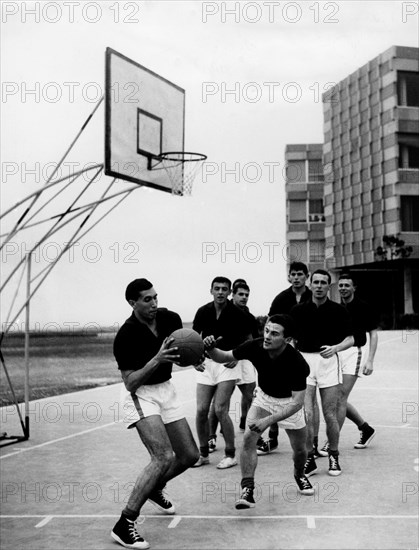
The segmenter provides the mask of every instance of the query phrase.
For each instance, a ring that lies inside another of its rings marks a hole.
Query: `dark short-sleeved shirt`
[[[269,312],[269,316],[276,314],[289,314],[290,310],[296,305],[309,301],[312,297],[312,293],[310,289],[306,287],[300,298],[300,302],[297,302],[296,295],[291,286],[277,295],[272,302]]]
[[[277,357],[272,359],[269,354],[263,347],[263,337],[245,342],[233,350],[234,357],[238,360],[243,359],[247,359],[251,361],[255,367],[258,373],[258,386],[269,396],[279,398],[286,398],[292,396],[292,391],[302,391],[306,389],[306,379],[310,372],[308,364],[299,352],[291,346],[287,344],[283,352]]]
[[[251,332],[250,332],[253,338],[257,338],[261,335],[259,335],[259,331],[258,324],[255,317],[251,314],[249,308],[246,306],[243,308],[236,306],[241,311],[248,315],[251,325]]]
[[[202,336],[202,338],[212,335],[216,338],[223,337],[217,344],[217,348],[227,351],[234,348],[247,339],[252,332],[252,322],[249,314],[242,311],[230,301],[228,301],[217,320],[214,302],[206,304],[198,309],[194,319],[192,328]]]
[[[353,335],[349,314],[345,308],[327,298],[324,304],[317,306],[312,300],[295,306],[291,309],[290,314],[294,319],[296,323],[296,331],[297,349],[304,352],[312,353],[321,351],[321,346],[326,345],[330,346],[335,345],[341,342],[348,336]]]
[[[378,328],[378,322],[376,314],[372,308],[365,302],[354,296],[353,300],[348,303],[341,302],[342,306],[347,310],[350,315],[355,343],[354,345],[358,347],[364,346],[367,340],[366,333]]]
[[[156,315],[157,336],[150,330],[146,324],[140,322],[133,313],[120,328],[115,338],[113,347],[114,355],[120,370],[138,370],[144,367],[158,352],[165,338],[169,336],[173,331],[183,327],[181,318],[178,314],[164,308],[159,308]],[[145,385],[159,384],[170,379],[172,370],[172,363],[168,362],[160,365],[150,376],[144,384]]]

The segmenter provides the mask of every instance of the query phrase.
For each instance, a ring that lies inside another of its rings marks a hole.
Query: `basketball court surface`
[[[279,449],[269,455],[260,457],[256,474],[256,505],[254,509],[238,511],[233,505],[240,491],[240,467],[217,471],[216,465],[223,455],[223,438],[218,436],[216,452],[210,455],[210,465],[188,471],[168,484],[167,494],[176,506],[176,516],[166,516],[157,512],[149,502],[144,505],[139,521],[139,531],[154,549],[365,549],[415,549],[418,543],[418,333],[414,331],[380,331],[374,374],[356,383],[351,400],[376,431],[376,436],[368,449],[358,450],[353,447],[359,436],[355,426],[348,422],[343,428],[340,449],[343,474],[338,478],[327,476],[327,458],[318,458],[318,473],[310,478],[315,490],[315,496],[306,497],[297,493],[292,471],[291,453],[287,437],[281,431]],[[148,455],[135,432],[127,429],[118,403],[120,384],[30,402],[31,437],[28,441],[2,448],[0,454],[2,497],[1,524],[1,550],[32,549],[112,549],[123,548],[110,539],[110,532],[125,503],[137,474],[148,461]],[[195,370],[187,368],[175,373],[173,379],[185,408],[187,418],[194,432],[195,398]],[[2,428],[12,433],[20,428],[12,406],[1,409]],[[241,448],[242,434],[238,429],[240,392],[235,390],[229,410],[236,427],[236,447]],[[324,424],[320,424],[320,443],[324,435]]]

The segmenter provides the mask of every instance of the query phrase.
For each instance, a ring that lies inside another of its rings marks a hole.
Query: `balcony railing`
[[[325,216],[322,214],[309,214],[309,222],[312,223],[324,223],[325,221]]]
[[[324,182],[324,175],[323,173],[315,174],[309,173],[308,178],[308,183],[320,182]]]
[[[402,183],[414,183],[419,184],[419,169],[415,168],[399,168],[399,182]]]

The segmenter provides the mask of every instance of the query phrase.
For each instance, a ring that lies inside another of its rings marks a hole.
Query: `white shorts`
[[[185,417],[177,398],[176,390],[172,382],[168,381],[158,384],[140,386],[133,395],[123,386],[121,392],[121,402],[123,414],[123,422],[128,424],[128,428],[133,428],[136,422],[146,417],[157,415],[161,417],[164,424],[172,423]]]
[[[360,377],[362,376],[362,368],[366,362],[368,355],[368,346],[367,344],[361,347],[351,347],[346,350],[339,352],[342,360],[342,373],[348,375],[354,375]]]
[[[206,358],[203,364],[205,366],[205,370],[203,372],[197,371],[196,382],[205,385],[216,386],[221,382],[228,381],[232,380],[236,382],[240,379],[240,371],[237,365],[233,368],[226,368],[223,364],[215,362],[212,359]]]
[[[248,423],[252,418],[252,412],[253,407],[257,407],[267,411],[270,415],[282,412],[287,405],[292,401],[292,397],[282,398],[271,397],[261,390],[258,386],[255,391],[254,398],[252,402],[251,408],[248,413],[246,423]],[[278,422],[278,426],[283,429],[290,429],[295,430],[300,429],[306,426],[304,410],[304,406],[299,411],[285,419]]]
[[[250,361],[246,359],[238,360],[238,364],[237,366],[239,370],[240,378],[237,382],[237,385],[256,383],[256,369]]]
[[[341,360],[338,353],[327,359],[322,357],[319,353],[313,353],[301,352],[303,356],[310,368],[310,373],[307,379],[307,384],[313,386],[317,386],[320,388],[332,387],[342,383],[342,377]]]

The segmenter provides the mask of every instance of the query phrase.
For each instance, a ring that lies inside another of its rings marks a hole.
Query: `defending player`
[[[278,422],[280,427],[286,430],[293,450],[294,476],[300,492],[305,495],[314,495],[314,490],[304,473],[304,468],[307,456],[306,447],[307,433],[303,408],[306,388],[306,379],[309,373],[309,367],[299,352],[289,345],[293,335],[293,321],[288,315],[274,315],[267,320],[264,330],[264,337],[248,341],[229,351],[225,351],[215,348],[216,340],[214,336],[208,336],[203,340],[211,358],[220,363],[247,359],[252,362],[258,373],[258,387],[247,417],[247,422],[240,459],[242,477],[241,484],[241,495],[236,504],[237,509],[251,508],[255,506],[253,494],[255,484],[254,479],[258,459],[256,449],[258,437],[272,422]]]
[[[276,314],[289,314],[292,307],[300,303],[310,300],[312,295],[311,290],[305,285],[309,275],[307,266],[302,262],[294,261],[290,263],[288,273],[288,281],[292,284],[287,289],[279,293],[272,301],[269,312],[269,316]],[[257,451],[258,455],[265,455],[270,453],[278,447],[278,437],[279,433],[277,424],[272,424],[269,429],[268,439],[261,438],[258,442],[258,446]],[[317,414],[316,418],[317,426],[317,433],[319,424],[318,407],[315,410]],[[314,446],[316,452],[317,450],[317,435],[314,437]]]
[[[339,278],[338,285],[342,305],[347,309],[351,318],[354,335],[354,346],[342,352],[343,366],[343,382],[340,388],[340,392],[338,408],[338,420],[341,429],[346,417],[356,424],[360,432],[360,440],[353,447],[362,449],[367,447],[375,435],[375,431],[360,415],[354,406],[348,403],[348,398],[361,372],[368,377],[373,371],[373,364],[378,342],[377,321],[372,308],[366,303],[355,296],[356,286],[352,275],[342,273]],[[369,336],[369,345],[367,345],[367,332]]]
[[[354,342],[349,315],[343,307],[327,298],[331,282],[331,274],[324,270],[318,268],[311,277],[312,300],[295,306],[289,312],[296,322],[296,335],[297,347],[306,360],[310,367],[310,375],[307,380],[307,388],[305,404],[308,432],[307,446],[308,452],[308,458],[305,470],[307,477],[314,474],[317,470],[314,455],[313,445],[314,427],[314,406],[316,398],[316,388],[319,388],[323,414],[325,420],[327,436],[330,446],[328,453],[329,459],[329,475],[336,476],[341,474],[341,468],[339,462],[339,426],[337,416],[337,407],[341,375],[340,352],[352,346]]]
[[[123,410],[132,421],[127,428],[135,428],[150,455],[150,462],[139,475],[120,518],[111,532],[112,538],[123,546],[130,548],[145,549],[150,546],[137,532],[135,522],[143,505],[147,499],[165,514],[175,514],[175,509],[172,503],[164,496],[163,491],[167,481],[177,476],[193,465],[200,456],[191,431],[177,400],[175,388],[171,382],[172,363],[179,357],[176,353],[177,347],[167,349],[171,341],[168,337],[173,331],[182,327],[182,321],[178,314],[163,308],[158,308],[157,294],[150,282],[145,279],[136,279],[127,286],[125,296],[133,311],[131,317],[127,319],[118,332],[114,342],[114,353],[125,386]]]
[[[200,447],[200,457],[194,467],[198,467],[209,464],[209,428],[208,415],[212,399],[214,399],[215,411],[220,423],[225,442],[225,455],[216,467],[220,469],[230,468],[238,464],[235,455],[235,442],[234,427],[229,414],[230,399],[240,375],[236,363],[229,365],[221,365],[207,358],[201,368],[197,366],[197,401],[196,424]],[[228,349],[241,343],[251,337],[251,323],[248,316],[232,304],[228,299],[231,292],[231,281],[224,277],[217,277],[212,280],[210,292],[214,300],[198,309],[193,322],[193,329],[204,338],[209,335],[214,335],[218,340],[217,346],[223,349]]]

